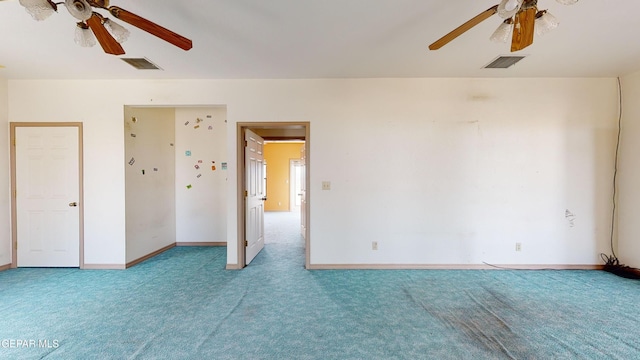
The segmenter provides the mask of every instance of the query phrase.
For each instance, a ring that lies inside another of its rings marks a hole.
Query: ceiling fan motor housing
[[[91,6],[99,8],[105,8],[109,7],[109,0],[88,0],[88,2]]]
[[[84,21],[88,20],[91,16],[93,11],[90,4],[85,0],[65,0],[65,5],[70,14],[77,19]]]

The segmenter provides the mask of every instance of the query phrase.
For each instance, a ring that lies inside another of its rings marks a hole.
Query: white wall
[[[9,116],[15,121],[85,121],[85,260],[103,264],[124,260],[124,203],[123,132],[122,105],[187,105],[220,104],[227,106],[228,203],[227,240],[236,243],[236,123],[252,121],[311,121],[310,220],[312,264],[478,264],[485,262],[504,264],[599,264],[599,253],[607,252],[617,99],[615,79],[341,79],[331,80],[57,81],[9,81]],[[236,247],[228,246],[228,263],[236,264]],[[332,191],[321,191],[321,181],[332,181]],[[371,240],[379,241],[379,250],[371,251]],[[522,252],[514,252],[515,242],[522,242]],[[575,217],[565,218],[566,209]]]
[[[623,77],[621,80],[622,86],[623,110],[621,146],[619,160],[619,185],[618,189],[619,193],[618,199],[619,203],[618,222],[618,248],[616,253],[621,262],[627,265],[638,268],[640,267],[640,221],[637,220],[640,213],[640,104],[640,72]]]
[[[181,243],[218,242],[226,242],[227,170],[222,169],[222,163],[227,161],[226,153],[227,147],[226,107],[180,107],[175,109],[176,159],[175,204],[176,214],[176,242]]]
[[[176,236],[175,217],[175,112],[173,108],[144,108],[126,107],[124,117],[125,156],[122,160],[125,164],[126,220],[126,261],[131,262],[169,245],[175,243]]]
[[[330,120],[312,124],[312,190],[318,190],[318,180],[332,180],[331,192],[314,192],[311,214],[312,263],[410,263],[477,264],[482,262],[528,264],[594,264],[599,262],[598,254],[605,249],[610,209],[610,184],[614,138],[615,86],[613,80],[497,80],[363,81],[369,84],[344,95],[346,102]],[[565,217],[566,209],[576,215],[572,227]],[[371,251],[371,240],[378,240],[379,251]],[[514,252],[516,242],[522,242],[523,252]],[[331,127],[336,130],[333,136],[322,136],[331,132]]]
[[[10,181],[9,148],[8,101],[8,84],[6,80],[0,78],[0,150],[0,165],[0,169],[4,169],[0,173],[0,266],[11,264],[11,260],[10,213]]]

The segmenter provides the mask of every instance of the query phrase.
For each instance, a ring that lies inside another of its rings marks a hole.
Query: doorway
[[[247,173],[245,143],[245,135],[247,129],[257,134],[266,141],[297,141],[304,142],[303,149],[306,160],[306,166],[303,167],[302,174],[304,184],[302,187],[308,189],[309,176],[310,168],[308,159],[310,143],[310,127],[308,122],[275,122],[273,123],[237,123],[237,179],[238,183],[237,192],[237,218],[238,227],[237,250],[238,257],[237,268],[244,268],[247,264],[246,256],[247,244],[246,240],[247,232],[246,201],[247,179]],[[305,267],[309,268],[310,248],[309,226],[301,226],[301,232],[304,239]],[[308,191],[303,194],[304,199],[301,201],[300,214],[301,219],[308,219],[310,204]],[[285,206],[289,207],[288,202]]]
[[[12,267],[83,267],[83,230],[82,123],[10,123],[11,146],[11,172],[12,258]]]
[[[265,208],[265,244],[288,244],[302,248],[304,240],[302,223],[303,192],[304,170],[303,159],[305,142],[300,140],[265,141],[264,155],[269,171],[266,177],[267,181]]]

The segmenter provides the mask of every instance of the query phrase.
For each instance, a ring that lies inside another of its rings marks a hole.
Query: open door
[[[306,195],[306,155],[305,146],[301,146],[300,165],[301,170],[300,173],[300,195],[301,227],[301,231],[302,237],[306,239],[306,215],[307,211],[306,202],[307,202]]]
[[[263,150],[264,144],[264,139],[248,129],[245,129],[245,194],[246,208],[245,221],[245,233],[246,237],[245,244],[245,263],[247,266],[264,247],[264,201],[266,200],[265,177],[265,167]]]
[[[304,170],[301,164],[300,159],[290,159],[289,178],[289,189],[290,197],[289,212],[297,212],[301,211],[301,204],[303,173]]]
[[[289,140],[304,141],[304,165],[301,170],[303,175],[302,180],[304,202],[300,208],[304,223],[303,234],[305,241],[305,267],[310,268],[310,234],[309,217],[310,197],[309,184],[310,124],[306,122],[238,122],[237,127],[237,173],[238,184],[236,197],[237,205],[237,239],[235,249],[228,248],[228,255],[235,252],[237,261],[235,264],[228,262],[226,269],[243,269],[264,247],[264,203],[266,199],[266,187],[262,173],[266,173],[263,151],[264,139],[276,141]]]

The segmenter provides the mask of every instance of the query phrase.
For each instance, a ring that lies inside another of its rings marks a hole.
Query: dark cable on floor
[[[621,81],[619,77],[617,79],[619,105],[617,137],[614,160],[613,187],[612,210],[610,239],[611,255],[607,255],[603,253],[600,254],[601,258],[605,263],[604,270],[619,276],[632,279],[640,279],[640,270],[625,265],[620,263],[616,255],[614,248],[615,221],[617,210],[617,185],[618,161],[621,138],[621,130],[623,111],[623,103]]]

